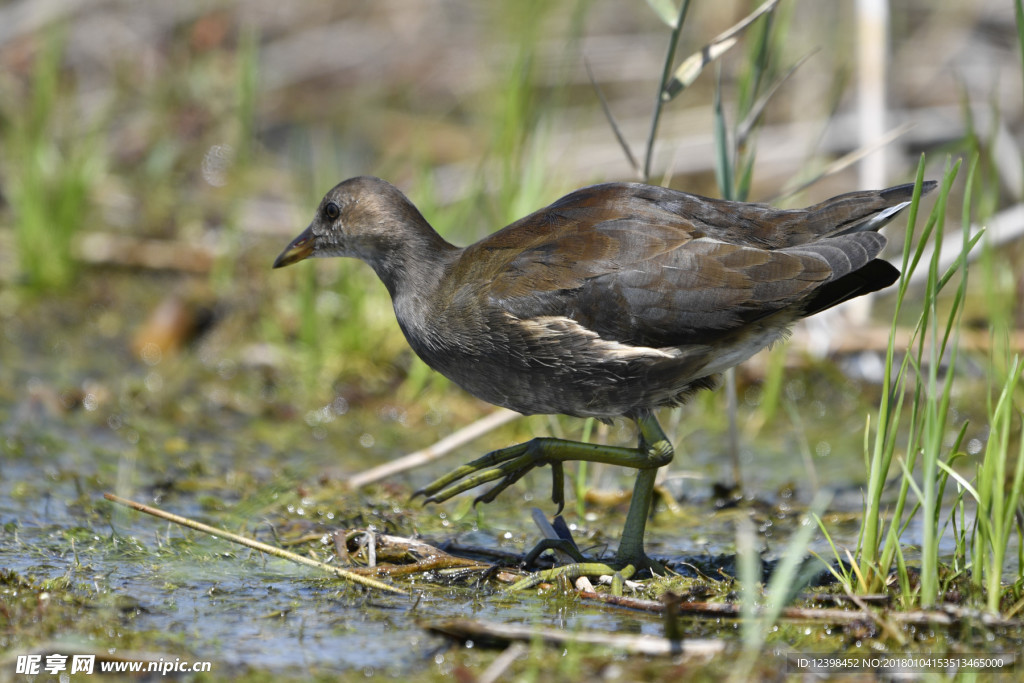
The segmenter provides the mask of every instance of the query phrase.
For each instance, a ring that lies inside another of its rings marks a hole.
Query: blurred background
[[[374,173],[400,186],[448,240],[465,245],[582,185],[638,178],[602,110],[596,84],[641,166],[670,31],[655,11],[672,3],[618,2],[293,2],[53,2],[7,2],[0,7],[0,310],[4,328],[1,396],[8,425],[85,410],[99,424],[146,439],[136,420],[159,415],[183,426],[183,441],[207,420],[219,431],[217,415],[267,416],[305,425],[316,437],[359,446],[358,463],[423,445],[486,410],[414,359],[394,322],[386,292],[363,264],[332,259],[272,273],[267,267],[286,242],[304,227],[323,192],[345,177]],[[767,47],[744,39],[664,107],[651,158],[651,182],[720,197],[713,128],[720,119],[741,141],[749,167],[741,198],[804,206],[840,192],[910,181],[920,153],[927,152],[927,177],[938,178],[949,160],[980,155],[972,221],[1020,225],[1022,77],[1011,4],[979,2],[894,2],[887,15],[875,2],[781,3]],[[747,14],[754,5],[730,1],[692,7],[680,37],[676,64]],[[765,83],[777,84],[755,126],[747,125],[751,52],[770,51]],[[1021,287],[1011,240],[994,276],[1011,296]],[[341,412],[365,407],[369,415],[323,429]],[[834,335],[810,345],[819,352],[839,343]],[[416,431],[382,429],[380,416]],[[794,194],[795,190],[837,166],[842,169]],[[901,224],[887,230],[898,253]],[[878,347],[878,336],[846,344]],[[721,96],[721,119],[714,108],[716,85]],[[971,309],[981,325],[986,311]]]
[[[539,416],[519,421],[464,447],[435,471],[402,475],[361,499],[340,491],[347,475],[429,445],[493,410],[452,386],[413,356],[396,325],[386,291],[364,264],[332,258],[272,272],[273,257],[307,224],[322,194],[346,177],[372,173],[400,186],[448,241],[466,245],[578,187],[597,182],[638,179],[602,108],[601,96],[641,165],[671,32],[657,12],[666,2],[597,0],[484,3],[461,0],[239,1],[9,0],[0,6],[0,520],[63,557],[66,535],[107,523],[113,513],[97,497],[108,490],[242,525],[255,513],[325,520],[361,504],[359,515],[401,527],[407,513],[419,529],[473,533],[486,526],[476,514],[492,514],[492,540],[529,533],[520,508],[467,515],[469,499],[438,509],[397,512],[412,486],[486,450],[537,434],[580,436],[584,421]],[[649,181],[713,197],[723,193],[714,126],[724,124],[747,167],[743,198],[801,207],[850,190],[909,182],[924,152],[927,178],[940,178],[950,160],[978,158],[969,221],[991,227],[963,322],[977,361],[953,407],[956,428],[984,405],[988,323],[996,313],[1019,330],[1021,195],[1024,185],[1021,59],[1013,4],[996,0],[909,0],[891,3],[782,1],[766,48],[745,36],[662,109]],[[859,506],[864,416],[878,401],[877,353],[883,349],[893,308],[884,297],[845,334],[775,351],[739,373],[740,460],[749,490],[807,492],[807,466],[824,482],[850,484],[851,507]],[[730,480],[722,395],[708,394],[672,416],[676,479]],[[676,65],[753,10],[755,2],[721,0],[692,5],[680,37]],[[770,50],[770,83],[780,83],[755,121],[749,118],[752,52]],[[673,551],[716,544],[705,532],[674,523],[654,532]],[[632,474],[613,469],[588,476],[594,488],[626,488]],[[951,194],[949,227],[960,226],[963,170]],[[520,504],[548,485],[536,479],[503,496]],[[628,427],[595,428],[595,438],[630,442]],[[9,569],[39,571],[37,560],[19,550]],[[897,259],[905,220],[885,230]],[[678,494],[715,498],[706,480]],[[982,446],[984,427],[970,427],[967,436]]]

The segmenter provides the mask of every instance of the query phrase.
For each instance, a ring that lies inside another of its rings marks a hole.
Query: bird
[[[887,240],[877,231],[913,202],[915,184],[843,194],[802,209],[778,209],[767,204],[726,201],[647,184],[615,182],[584,187],[464,248],[445,241],[401,191],[383,179],[363,175],[340,182],[323,197],[309,226],[286,246],[272,265],[278,268],[314,257],[354,257],[368,264],[388,289],[398,324],[412,349],[429,366],[481,400],[525,414],[557,414],[602,420],[629,419],[638,425],[638,447],[602,445],[544,437],[492,451],[416,491],[432,503],[496,481],[474,501],[487,503],[536,467],[552,467],[552,501],[562,510],[565,461],[599,462],[637,469],[637,478],[613,565],[649,569],[659,565],[645,553],[644,538],[657,471],[671,461],[675,450],[656,419],[657,408],[682,404],[696,391],[715,388],[722,373],[784,337],[793,323],[853,298],[889,287],[901,273],[879,256]],[[925,181],[918,192],[930,192],[937,183]]]

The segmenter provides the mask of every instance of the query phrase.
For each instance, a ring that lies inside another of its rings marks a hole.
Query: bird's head
[[[280,268],[308,258],[342,256],[358,257],[374,266],[380,261],[386,260],[409,223],[425,222],[417,210],[399,190],[385,181],[374,177],[363,176],[347,180],[335,186],[323,198],[310,225],[287,245],[274,262],[273,267]]]

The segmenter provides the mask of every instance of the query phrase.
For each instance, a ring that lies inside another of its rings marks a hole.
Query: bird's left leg
[[[634,418],[639,428],[638,447],[632,448],[583,443],[553,438],[537,438],[525,443],[494,451],[449,473],[413,494],[426,496],[426,502],[441,502],[470,489],[497,480],[497,484],[479,496],[475,502],[489,502],[532,469],[544,465],[551,465],[553,473],[552,499],[560,510],[564,504],[564,475],[562,463],[572,460],[612,464],[640,470],[616,559],[616,564],[633,564],[640,568],[652,566],[643,549],[643,536],[651,504],[657,469],[673,460],[674,450],[654,416],[647,412]]]

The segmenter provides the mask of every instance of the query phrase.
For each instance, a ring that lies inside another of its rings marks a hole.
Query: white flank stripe
[[[658,348],[637,346],[601,338],[599,334],[583,326],[573,319],[561,316],[545,316],[529,319],[519,319],[509,313],[504,314],[539,339],[554,341],[560,338],[570,337],[584,337],[592,350],[616,360],[628,360],[647,357],[656,358],[678,358],[682,352],[675,348]]]

